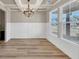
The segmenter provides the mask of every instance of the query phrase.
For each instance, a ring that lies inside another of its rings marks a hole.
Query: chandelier
[[[32,16],[34,13],[33,9],[30,8],[30,0],[28,0],[28,5],[27,3],[28,6],[26,10],[24,11],[23,12],[24,15],[28,17]]]

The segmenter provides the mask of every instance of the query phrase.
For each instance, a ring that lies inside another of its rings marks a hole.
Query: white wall
[[[47,13],[45,12],[43,12],[35,13],[32,18],[30,18],[24,17],[26,16],[21,13],[23,12],[13,11],[11,13],[11,19],[12,20],[8,21],[8,25],[10,25],[10,32],[9,32],[11,40],[13,38],[46,38],[47,28],[48,21],[47,17]]]
[[[11,36],[10,34],[11,38],[45,38],[46,36],[47,29],[46,31],[47,27],[47,24],[45,23],[10,23],[11,27],[10,26],[11,30],[11,34],[10,32]]]
[[[46,11],[42,12],[44,11],[39,12],[36,12],[29,18],[22,13],[24,12],[16,11],[11,11],[11,20],[8,22],[13,23],[47,23],[48,21],[47,16],[47,12]]]

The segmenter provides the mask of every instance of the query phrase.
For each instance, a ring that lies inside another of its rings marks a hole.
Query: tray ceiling
[[[16,4],[14,0],[0,0],[2,2],[5,4]]]
[[[46,9],[50,9],[53,5],[54,4],[59,0],[43,0],[43,2],[41,4],[39,9],[40,9],[44,10],[45,9],[46,11]],[[15,4],[15,0],[0,0],[4,5],[5,3],[5,6],[10,7],[12,10],[13,8],[16,9],[15,7],[17,7],[16,2]],[[22,4],[27,4],[27,0],[21,0]],[[31,4],[35,4],[37,0],[31,0],[30,4],[31,2]],[[18,9],[17,8],[17,10],[18,10]],[[43,8],[44,8],[44,9],[43,9]]]
[[[5,4],[15,4],[15,0],[0,0],[1,1]],[[50,3],[51,4],[55,3],[57,0],[43,0],[42,4]],[[26,4],[27,2],[27,0],[21,0],[23,4]],[[36,0],[31,0],[31,4],[35,4]]]

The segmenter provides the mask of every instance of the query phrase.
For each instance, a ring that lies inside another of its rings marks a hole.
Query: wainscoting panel
[[[11,38],[45,38],[46,37],[47,27],[47,23],[9,23],[10,27],[10,33],[9,33]]]

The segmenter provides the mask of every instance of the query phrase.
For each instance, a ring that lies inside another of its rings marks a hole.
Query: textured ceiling
[[[1,1],[5,4],[15,4],[15,0],[0,0]]]

